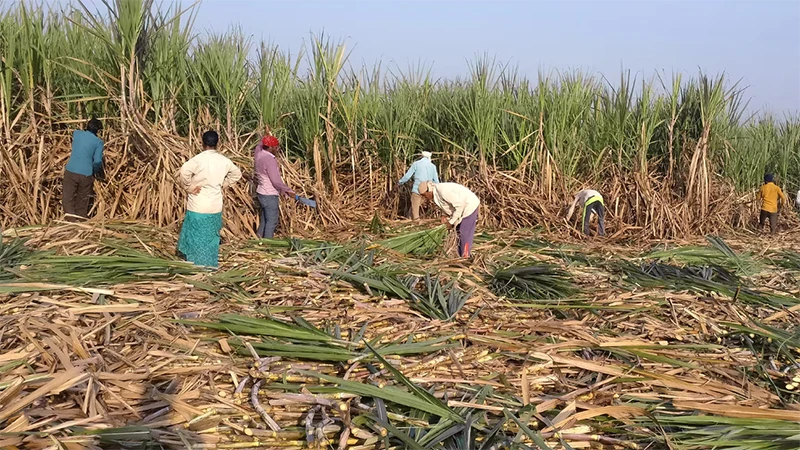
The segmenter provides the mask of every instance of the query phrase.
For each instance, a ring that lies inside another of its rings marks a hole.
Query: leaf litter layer
[[[725,448],[794,449],[800,436],[800,328],[800,272],[790,263],[798,258],[797,236],[786,237],[778,247],[754,237],[627,247],[596,243],[552,242],[533,233],[481,235],[476,238],[476,258],[470,265],[444,256],[447,237],[404,226],[398,235],[396,223],[376,228],[374,237],[328,236],[305,239],[235,242],[224,245],[220,271],[205,272],[173,259],[174,234],[134,223],[37,226],[4,231],[0,259],[0,448],[400,448],[423,449],[536,448]]]

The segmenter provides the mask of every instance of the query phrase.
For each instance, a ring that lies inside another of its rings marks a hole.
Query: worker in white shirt
[[[478,213],[480,202],[477,196],[465,186],[455,183],[435,183],[431,181],[424,181],[418,186],[419,194],[432,201],[450,217],[442,218],[442,223],[457,229],[459,243],[458,248],[459,256],[466,258],[470,257],[473,244],[473,240],[478,218]]]
[[[220,232],[222,227],[223,189],[239,180],[242,175],[240,170],[231,160],[216,151],[219,137],[215,131],[208,131],[202,135],[203,151],[186,162],[179,171],[180,181],[188,194],[186,215],[182,225],[178,243],[178,250],[186,260],[200,266],[217,267],[220,239]]]
[[[800,188],[797,193],[796,200],[796,205],[799,210],[800,208]]]
[[[573,215],[577,206],[580,205],[583,211],[582,215],[583,233],[588,236],[590,233],[590,220],[592,212],[598,216],[598,233],[601,237],[605,235],[604,217],[604,200],[601,194],[595,190],[587,189],[581,191],[576,195],[572,204],[569,209],[566,219],[569,222]]]

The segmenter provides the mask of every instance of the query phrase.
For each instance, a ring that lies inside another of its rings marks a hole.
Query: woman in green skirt
[[[222,227],[223,189],[239,180],[242,175],[240,169],[229,159],[216,151],[219,138],[215,131],[208,131],[202,137],[204,150],[183,165],[179,173],[180,180],[188,193],[187,210],[178,241],[178,251],[187,260],[198,266],[217,267],[220,241],[220,232]]]

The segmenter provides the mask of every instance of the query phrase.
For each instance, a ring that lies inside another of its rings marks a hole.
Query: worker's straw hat
[[[432,153],[428,151],[422,151],[421,153],[422,157],[430,159],[432,157]]]

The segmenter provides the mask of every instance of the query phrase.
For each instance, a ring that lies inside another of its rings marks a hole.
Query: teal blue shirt
[[[104,142],[92,132],[81,130],[74,130],[73,135],[71,154],[65,169],[70,172],[86,176],[92,176],[95,172],[99,171],[102,165],[103,150]]]
[[[438,174],[436,166],[432,163],[430,158],[423,158],[413,163],[399,183],[402,184],[410,180],[413,175],[414,179],[414,183],[411,192],[419,194],[418,188],[421,182],[432,181],[438,184],[439,182]]]

